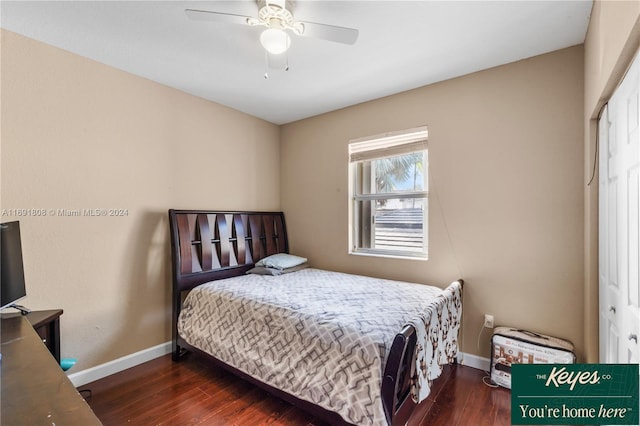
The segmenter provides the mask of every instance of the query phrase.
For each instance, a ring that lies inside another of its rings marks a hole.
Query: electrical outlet
[[[494,328],[494,319],[493,315],[485,314],[484,317],[484,322],[483,327],[488,328]]]

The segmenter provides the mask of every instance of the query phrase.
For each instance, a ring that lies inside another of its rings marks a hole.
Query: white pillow
[[[307,262],[306,258],[284,253],[279,253],[264,258],[257,262],[254,266],[262,266],[279,269],[281,270],[297,266]]]
[[[272,268],[261,266],[257,266],[253,268],[246,272],[246,274],[267,275],[277,276],[301,270],[306,268],[309,266],[306,262],[302,264],[291,268],[281,269]]]

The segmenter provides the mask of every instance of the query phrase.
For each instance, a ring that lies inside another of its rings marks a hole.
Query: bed
[[[270,259],[294,259],[289,250],[283,212],[249,212],[169,210],[173,275],[172,356],[175,362],[188,350],[205,354],[214,363],[333,424],[349,424],[394,425],[407,423],[427,402],[426,397],[447,364],[455,363],[462,310],[462,279],[443,288],[413,284],[315,269],[302,260],[291,269],[269,264],[254,268]]]

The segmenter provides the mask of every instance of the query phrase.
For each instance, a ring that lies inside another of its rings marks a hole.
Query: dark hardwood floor
[[[326,426],[322,422],[303,411],[253,386],[218,368],[211,366],[198,354],[188,354],[185,359],[175,364],[168,355],[83,386],[79,389],[104,426],[139,425],[290,425]],[[502,388],[491,388],[482,383],[483,371],[463,366],[457,366],[452,370],[451,379],[429,396],[432,401],[431,408],[420,424],[449,426],[460,425],[510,425],[510,392]]]

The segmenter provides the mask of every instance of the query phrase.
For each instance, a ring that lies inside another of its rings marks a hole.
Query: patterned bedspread
[[[187,342],[265,383],[339,414],[347,421],[357,425],[386,425],[380,394],[382,375],[389,350],[396,334],[407,324],[412,324],[417,328],[418,342],[417,366],[414,396],[421,401],[428,395],[430,381],[438,377],[444,364],[452,362],[457,353],[457,337],[462,310],[460,284],[454,283],[446,289],[308,268],[280,276],[248,275],[221,280],[202,285],[193,290],[186,299],[178,323],[179,333]]]

